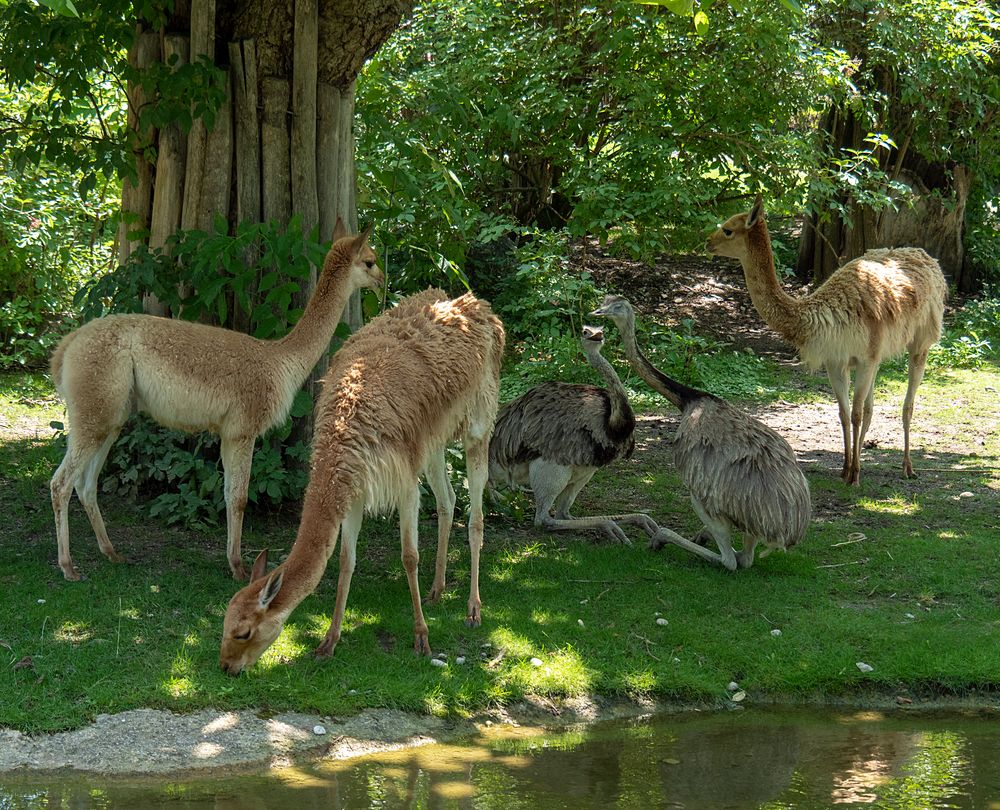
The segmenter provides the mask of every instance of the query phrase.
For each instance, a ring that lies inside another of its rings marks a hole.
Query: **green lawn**
[[[426,608],[432,649],[449,654],[449,666],[437,667],[411,654],[412,620],[394,520],[369,518],[363,531],[343,638],[333,659],[317,663],[308,654],[325,632],[334,597],[335,569],[295,612],[279,641],[252,671],[232,680],[218,668],[218,645],[224,609],[236,586],[227,573],[223,527],[205,534],[168,529],[147,519],[138,505],[106,495],[101,498],[112,539],[130,563],[115,566],[101,556],[85,516],[75,499],[71,511],[71,548],[86,582],[66,583],[58,567],[47,483],[58,461],[48,422],[63,415],[44,376],[0,375],[0,564],[0,725],[36,731],[76,727],[98,715],[147,705],[182,711],[203,707],[285,709],[341,714],[379,705],[435,713],[462,713],[535,695],[606,694],[722,702],[733,679],[755,700],[910,694],[912,698],[995,689],[1000,679],[1000,584],[1000,368],[981,371],[931,369],[920,392],[914,426],[916,482],[899,477],[902,436],[897,412],[906,380],[897,368],[884,373],[877,402],[895,416],[878,447],[865,450],[862,488],[853,491],[839,481],[839,430],[834,416],[816,420],[815,412],[832,398],[822,380],[796,374],[797,389],[756,408],[765,420],[779,409],[800,427],[788,439],[800,451],[813,493],[816,520],[800,547],[759,560],[749,571],[728,574],[674,548],[651,553],[638,533],[630,549],[587,538],[543,534],[510,517],[490,517],[482,566],[483,625],[470,631],[463,624],[469,572],[463,525],[453,531],[448,591],[440,604]],[[690,535],[699,527],[669,461],[667,437],[644,422],[641,445],[632,460],[598,474],[578,501],[578,515],[647,508],[658,522]],[[249,515],[243,545],[248,562],[263,545],[280,554],[295,537],[295,513],[283,516]],[[421,585],[429,588],[433,564],[433,518],[422,524]],[[831,441],[804,451],[797,438],[816,434]],[[856,661],[874,667],[862,674]]]

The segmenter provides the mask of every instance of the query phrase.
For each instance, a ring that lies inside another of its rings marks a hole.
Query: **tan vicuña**
[[[51,360],[52,379],[65,400],[70,428],[66,453],[51,482],[60,567],[68,580],[80,580],[69,550],[68,506],[74,486],[87,513],[102,552],[112,561],[122,561],[109,539],[97,501],[97,481],[106,456],[130,414],[140,410],[167,427],[188,431],[210,431],[220,436],[227,518],[227,557],[235,579],[248,577],[241,558],[241,535],[255,438],[287,418],[295,395],[328,347],[350,293],[363,287],[378,288],[384,279],[368,240],[370,230],[356,237],[348,236],[339,218],[333,240],[315,289],[300,320],[285,337],[267,342],[238,332],[202,324],[145,315],[111,315],[91,321],[64,337]]]
[[[504,334],[502,325],[486,303],[469,294],[450,301],[441,290],[430,290],[404,300],[397,308],[371,321],[348,340],[332,360],[317,407],[311,472],[298,533],[287,560],[266,575],[266,550],[256,560],[250,584],[233,596],[225,617],[219,664],[232,675],[253,664],[277,637],[289,614],[318,584],[341,535],[340,566],[336,604],[329,631],[315,653],[321,657],[331,655],[340,639],[343,617],[356,558],[356,544],[365,511],[399,510],[402,553],[414,614],[415,651],[431,654],[417,581],[418,477],[424,471],[438,500],[439,519],[455,505],[444,464],[444,447],[461,436],[466,454],[470,507],[471,582],[466,623],[477,626],[480,622],[479,555],[483,540],[482,496],[487,477],[487,448],[496,413]],[[432,600],[439,597],[444,585],[448,532],[440,527]],[[444,516],[450,530],[451,514]]]

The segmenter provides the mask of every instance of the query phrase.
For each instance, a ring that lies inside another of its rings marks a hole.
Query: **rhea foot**
[[[313,655],[316,660],[323,660],[329,658],[333,655],[338,642],[328,636],[322,643],[313,650]]]

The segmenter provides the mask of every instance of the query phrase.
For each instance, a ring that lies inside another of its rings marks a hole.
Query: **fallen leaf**
[[[13,665],[13,669],[15,670],[27,668],[33,668],[33,659],[29,656],[25,656]]]

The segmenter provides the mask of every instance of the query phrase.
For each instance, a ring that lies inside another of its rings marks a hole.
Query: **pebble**
[[[466,661],[466,657],[464,656],[458,656],[455,660],[456,664],[461,665],[463,665]]]
[[[40,598],[38,599],[37,600],[37,604],[45,604],[47,600]]]
[[[659,617],[655,620],[657,625],[661,626],[665,626],[668,624],[668,620],[664,618],[660,617]]]
[[[859,670],[864,673],[872,672],[874,668],[870,665],[864,662],[857,662],[856,665]]]
[[[532,657],[530,660],[530,664],[534,667],[541,667],[543,664],[542,660],[536,657]]]
[[[347,694],[352,696],[358,694],[358,691],[355,689],[350,689]]]
[[[911,619],[912,620],[916,618],[914,614],[910,613],[906,613],[905,616],[907,619]]]
[[[731,692],[735,692],[739,689],[739,685],[734,680],[727,685],[727,691]]]
[[[586,626],[585,625],[582,619],[578,619],[577,621],[578,625],[582,628]]]
[[[780,629],[776,628],[775,628],[770,631],[770,634],[774,637],[778,637],[782,634]]]
[[[321,736],[326,734],[327,732],[326,728],[322,725],[316,724],[312,730],[314,735]]]
[[[447,667],[447,662],[443,660],[436,658],[432,658],[430,661],[431,664],[438,667]]]
[[[743,701],[746,697],[746,692],[742,690],[738,690],[731,696],[731,700],[735,702],[739,702]]]

